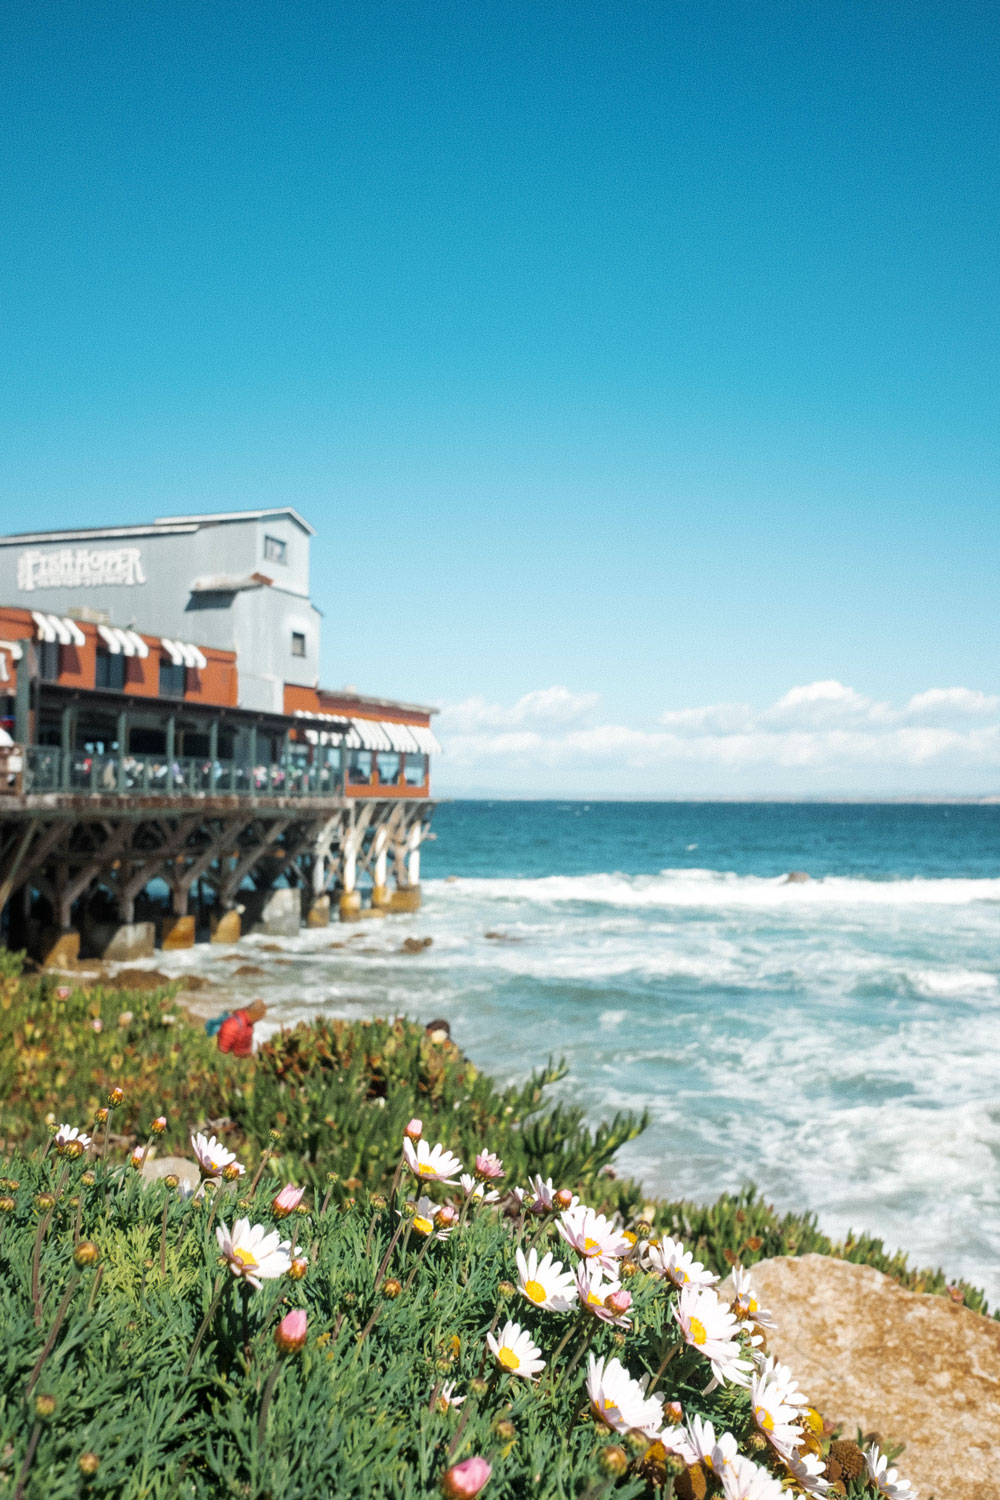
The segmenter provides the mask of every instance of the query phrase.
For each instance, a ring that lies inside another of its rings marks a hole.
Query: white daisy
[[[557,1193],[552,1178],[544,1179],[538,1174],[528,1179],[528,1186],[531,1197],[528,1210],[539,1216],[552,1212],[558,1207],[575,1208],[581,1201],[577,1195],[569,1194],[569,1203],[556,1204]]]
[[[781,1455],[792,1477],[805,1494],[809,1496],[825,1496],[830,1488],[830,1483],[824,1476],[824,1461],[815,1454],[787,1452]]]
[[[889,1500],[915,1500],[917,1492],[913,1490],[911,1482],[900,1478],[896,1468],[890,1467],[888,1458],[881,1454],[877,1445],[873,1445],[865,1454],[869,1477],[876,1487],[878,1494]]]
[[[631,1329],[631,1321],[622,1314],[631,1301],[630,1295],[623,1291],[620,1281],[608,1276],[600,1262],[593,1260],[583,1260],[576,1269],[576,1290],[582,1308],[600,1320],[611,1323],[620,1328]],[[623,1304],[617,1308],[614,1303],[608,1304],[613,1297],[618,1297]]]
[[[228,1150],[215,1136],[207,1137],[199,1131],[190,1136],[192,1148],[197,1159],[203,1176],[208,1177],[219,1177],[230,1163],[238,1165],[235,1153]],[[241,1174],[244,1169],[240,1167]]]
[[[722,1433],[717,1439],[712,1422],[692,1415],[683,1430],[686,1436],[688,1445],[694,1455],[690,1462],[702,1461],[717,1477],[721,1477],[726,1467],[732,1463],[738,1452],[737,1440],[730,1432]]]
[[[437,1409],[442,1413],[452,1408],[456,1409],[465,1402],[466,1397],[454,1395],[456,1381],[443,1382],[436,1398]]]
[[[732,1272],[732,1277],[735,1294],[731,1308],[738,1318],[751,1322],[765,1329],[775,1329],[777,1325],[770,1311],[761,1307],[752,1289],[750,1273],[737,1263]]]
[[[689,1434],[684,1427],[676,1425],[668,1425],[663,1428],[658,1435],[658,1441],[663,1445],[667,1452],[679,1457],[686,1466],[690,1467],[699,1462],[700,1455],[695,1450],[690,1441]]]
[[[571,1272],[563,1271],[563,1263],[554,1259],[550,1251],[539,1261],[536,1249],[532,1248],[526,1256],[520,1248],[515,1252],[518,1272],[518,1287],[522,1295],[535,1306],[558,1312],[567,1312],[577,1299],[577,1289]]]
[[[772,1354],[762,1359],[758,1356],[756,1360],[757,1369],[760,1376],[772,1380],[780,1392],[781,1401],[788,1407],[805,1408],[809,1405],[808,1399],[802,1392],[789,1367],[778,1360]]]
[[[451,1234],[453,1226],[439,1220],[439,1206],[426,1196],[422,1196],[417,1200],[411,1222],[413,1232],[425,1237],[431,1235],[443,1241]]]
[[[678,1287],[693,1285],[705,1287],[714,1285],[719,1280],[718,1276],[706,1269],[702,1263],[695,1260],[692,1253],[684,1248],[681,1242],[665,1235],[659,1242],[648,1242],[641,1251],[641,1262],[646,1269],[672,1282]]]
[[[545,1366],[545,1361],[540,1357],[541,1351],[533,1342],[529,1334],[517,1324],[508,1320],[497,1339],[491,1332],[487,1336],[487,1344],[502,1368],[510,1373],[533,1381]]]
[[[724,1469],[721,1478],[725,1500],[787,1500],[787,1496],[780,1480],[745,1456],[737,1455]]]
[[[78,1128],[65,1124],[60,1124],[53,1138],[53,1143],[57,1150],[66,1146],[75,1141],[79,1143],[83,1150],[88,1149],[92,1142],[92,1137],[86,1134]]]
[[[781,1374],[772,1368],[754,1374],[751,1381],[751,1397],[754,1419],[759,1429],[770,1442],[783,1453],[801,1447],[805,1435],[797,1424],[801,1414],[799,1408],[785,1401],[784,1396],[788,1387]]]
[[[403,1140],[403,1153],[406,1163],[414,1174],[423,1181],[436,1181],[454,1185],[457,1175],[462,1169],[462,1162],[440,1143],[430,1147],[423,1138],[414,1143],[408,1136]]]
[[[741,1346],[737,1338],[740,1326],[736,1318],[721,1302],[712,1289],[690,1286],[682,1289],[673,1314],[687,1343],[701,1352],[709,1361],[716,1381],[720,1383],[730,1382],[744,1386],[749,1384],[748,1372],[752,1367],[750,1361],[742,1358]]]
[[[577,1205],[561,1213],[556,1223],[557,1230],[562,1238],[584,1258],[599,1258],[610,1270],[614,1260],[627,1256],[632,1248],[632,1243],[609,1219],[584,1205]]]
[[[292,1262],[293,1252],[289,1241],[281,1241],[279,1231],[271,1230],[260,1224],[251,1226],[247,1217],[236,1221],[232,1233],[221,1223],[216,1230],[220,1250],[235,1276],[244,1278],[259,1290],[262,1279],[274,1279],[288,1272]]]
[[[484,1182],[475,1178],[472,1174],[462,1173],[459,1179],[460,1184],[467,1198],[472,1198],[480,1202],[489,1204],[499,1201],[501,1195],[499,1191],[495,1189],[487,1190]]]
[[[588,1359],[587,1394],[595,1418],[614,1431],[621,1433],[637,1430],[654,1440],[659,1436],[662,1424],[663,1395],[657,1393],[647,1397],[646,1390],[649,1376],[637,1382],[624,1368],[616,1357],[606,1361],[591,1354]]]

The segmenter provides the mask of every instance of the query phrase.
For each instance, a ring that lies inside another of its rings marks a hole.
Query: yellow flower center
[[[772,1414],[765,1408],[761,1406],[754,1407],[755,1416],[759,1426],[766,1432],[773,1432],[774,1428],[774,1420]]]
[[[756,1313],[759,1309],[759,1304],[753,1296],[750,1296],[748,1300],[748,1308],[751,1313]]]
[[[583,1254],[589,1256],[599,1252],[601,1247],[599,1242],[589,1237],[584,1237]]]
[[[501,1346],[498,1353],[498,1359],[500,1363],[504,1368],[513,1372],[519,1369],[521,1362],[519,1358],[513,1350],[507,1346]]]
[[[691,1317],[689,1320],[690,1341],[700,1346],[706,1342],[707,1338],[707,1331],[703,1323],[697,1317]]]
[[[232,1252],[233,1259],[238,1260],[243,1268],[248,1269],[256,1269],[259,1264],[251,1252],[240,1247],[234,1246]]]
[[[427,1162],[420,1162],[417,1169],[419,1175],[423,1176],[436,1177],[437,1173],[435,1168]]]
[[[595,1294],[592,1290],[588,1290],[586,1301],[588,1305],[597,1306],[603,1306],[604,1304],[602,1298]]]
[[[546,1299],[546,1291],[544,1286],[536,1280],[528,1280],[524,1286],[524,1293],[531,1301],[537,1305],[542,1305]]]
[[[418,1233],[425,1236],[432,1232],[433,1225],[431,1220],[422,1216],[415,1216],[412,1221],[412,1227]]]

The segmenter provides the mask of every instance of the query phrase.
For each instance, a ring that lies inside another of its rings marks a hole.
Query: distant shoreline
[[[451,794],[446,792],[432,798],[437,802],[492,802],[614,805],[618,804],[661,805],[792,805],[829,806],[838,805],[893,806],[1000,806],[1000,793],[977,795],[914,794],[884,795],[843,794],[839,795],[750,795],[730,794],[676,796],[619,795],[615,796],[559,795],[523,793],[489,792]]]

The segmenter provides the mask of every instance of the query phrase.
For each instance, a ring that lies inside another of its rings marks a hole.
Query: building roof
[[[168,534],[180,534],[194,532],[205,526],[284,516],[290,517],[307,535],[314,535],[315,531],[293,507],[280,506],[251,510],[205,513],[182,516],[156,518],[153,522],[135,525],[91,527],[66,530],[27,532],[0,535],[0,545],[23,545],[29,543],[109,540]]]

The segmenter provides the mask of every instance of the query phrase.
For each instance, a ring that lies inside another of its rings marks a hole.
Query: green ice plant
[[[760,1500],[823,1492],[908,1499],[909,1489],[884,1458],[843,1440],[831,1446],[790,1373],[765,1355],[767,1315],[754,1306],[742,1271],[732,1301],[719,1298],[715,1275],[674,1239],[600,1212],[554,1179],[513,1179],[490,1137],[473,1152],[426,1138],[415,1116],[400,1133],[390,1189],[317,1203],[295,1183],[254,1182],[242,1163],[201,1150],[206,1190],[186,1198],[175,1179],[149,1183],[121,1152],[104,1155],[66,1127],[31,1152],[6,1159],[0,1181],[0,1488],[21,1500],[113,1495],[127,1500],[259,1495],[294,1500],[387,1496],[603,1497],[648,1494]]]

